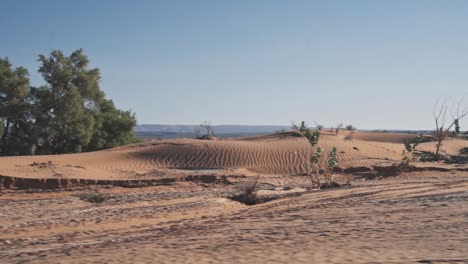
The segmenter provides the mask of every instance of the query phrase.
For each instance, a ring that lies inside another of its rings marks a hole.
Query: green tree
[[[4,59],[0,58],[0,123],[1,127],[0,146],[0,153],[3,155],[18,155],[27,150],[27,142],[29,141],[23,138],[28,134],[27,130],[29,129],[29,114],[30,106],[28,101],[29,89],[29,82],[28,71],[22,67],[13,68],[7,57]]]
[[[29,87],[28,71],[21,67],[14,69],[7,59],[0,59],[0,155],[49,154],[70,153],[108,148],[133,142],[133,128],[136,123],[135,115],[131,112],[117,109],[112,101],[105,98],[105,93],[99,88],[100,74],[98,68],[89,68],[89,58],[79,49],[67,56],[57,50],[51,52],[49,56],[39,55],[40,68],[39,72],[47,83],[39,87]]]
[[[116,108],[112,100],[103,100],[100,105],[100,111],[95,113],[95,118],[96,122],[92,138],[87,150],[91,151],[96,150],[114,147],[127,144],[132,143],[134,139],[134,133],[133,129],[136,124],[135,115],[129,111],[123,111]]]
[[[32,94],[36,96],[35,101],[35,112],[36,116],[35,125],[35,133],[38,137],[37,142],[39,153],[58,153],[81,152],[85,146],[89,143],[92,134],[94,122],[91,112],[95,109],[96,101],[100,100],[103,96],[98,86],[99,74],[99,69],[87,69],[89,61],[81,50],[77,50],[67,57],[60,51],[54,50],[49,57],[40,55],[38,60],[41,64],[39,71],[48,85],[37,88]]]
[[[110,100],[105,99],[104,92],[99,88],[100,73],[98,68],[89,69],[89,59],[80,48],[67,57],[61,51],[55,50],[47,57],[43,55],[39,56],[40,67],[39,71],[48,85],[32,89],[35,119],[34,134],[37,139],[36,144],[39,153],[62,153],[77,152],[107,148],[130,143],[133,138],[133,128],[136,122],[134,116],[131,112],[118,110]]]

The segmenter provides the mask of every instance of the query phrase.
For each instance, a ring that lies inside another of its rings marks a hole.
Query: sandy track
[[[182,263],[208,263],[213,262],[246,263],[259,262],[334,263],[415,262],[424,263],[435,262],[468,263],[468,178],[460,176],[426,178],[398,177],[385,180],[356,183],[353,187],[308,193],[298,197],[281,199],[250,207],[225,199],[232,191],[228,186],[214,185],[209,188],[195,185],[181,184],[170,187],[151,187],[139,189],[121,189],[117,188],[106,190],[110,198],[101,204],[91,204],[80,200],[68,192],[32,194],[13,192],[0,195],[2,206],[2,231],[0,235],[0,259],[2,263],[42,263],[47,262],[76,263]]]

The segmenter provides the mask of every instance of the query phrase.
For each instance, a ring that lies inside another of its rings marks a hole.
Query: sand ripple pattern
[[[133,155],[146,162],[170,168],[187,169],[209,169],[232,168],[244,168],[254,172],[262,173],[281,174],[292,174],[305,172],[307,169],[307,161],[310,155],[311,150],[304,139],[298,138],[293,138],[288,140],[254,141],[233,140],[219,141],[207,141],[183,140],[162,142],[142,149],[138,149]]]
[[[133,179],[144,176],[151,177],[161,175],[158,170],[176,169],[191,170],[218,169],[240,169],[255,173],[265,174],[288,175],[303,174],[308,171],[309,161],[313,151],[307,140],[296,133],[290,132],[249,138],[218,140],[205,140],[185,139],[153,141],[101,151],[77,154],[13,157],[0,157],[0,175],[15,177],[42,178],[68,178],[113,180],[122,179]],[[400,162],[404,147],[401,142],[406,136],[413,137],[414,135],[357,132],[352,140],[345,140],[346,131],[339,135],[334,135],[325,133],[321,136],[319,144],[325,151],[322,165],[326,165],[329,150],[333,147],[337,147],[339,164],[342,169],[353,167],[370,166]],[[448,140],[444,144],[444,151],[450,155],[457,155],[463,149],[468,148],[468,140]],[[433,151],[435,142],[422,143],[418,148],[423,151]]]

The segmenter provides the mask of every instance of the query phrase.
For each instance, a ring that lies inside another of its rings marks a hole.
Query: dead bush
[[[80,199],[81,200],[93,203],[100,203],[106,200],[106,198],[105,194],[101,193],[96,190],[90,190],[86,192],[78,195],[78,196]]]
[[[258,204],[262,202],[257,195],[256,190],[257,185],[258,183],[259,177],[257,177],[253,184],[249,185],[244,188],[240,194],[232,196],[230,199],[240,202],[247,205],[253,205]]]

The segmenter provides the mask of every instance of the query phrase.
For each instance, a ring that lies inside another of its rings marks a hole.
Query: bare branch
[[[296,130],[298,130],[299,132],[300,129],[296,122],[295,121],[291,121],[291,129]]]
[[[437,161],[440,157],[440,151],[442,143],[449,134],[451,129],[457,123],[463,118],[468,115],[468,106],[464,108],[462,106],[464,99],[464,95],[459,101],[455,109],[455,112],[451,110],[451,118],[450,122],[446,125],[447,109],[448,111],[447,97],[441,102],[439,98],[436,102],[433,109],[433,115],[435,123],[436,128],[435,132],[435,136],[437,140],[435,158]]]

